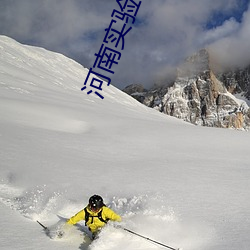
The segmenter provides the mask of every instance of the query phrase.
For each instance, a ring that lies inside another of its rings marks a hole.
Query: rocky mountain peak
[[[242,70],[236,73],[235,71],[217,74],[212,69],[209,51],[204,48],[193,55],[189,57],[178,67],[176,79],[171,86],[154,87],[148,91],[141,91],[139,95],[132,91],[130,94],[139,101],[148,106],[156,109],[168,115],[174,116],[197,125],[216,127],[244,129],[250,128],[250,111],[249,107],[245,101],[237,98],[232,94],[239,93],[250,93],[249,89],[250,81],[250,70]]]
[[[197,75],[201,75],[206,73],[206,72],[210,70],[210,63],[209,54],[207,50],[206,49],[202,49],[193,55],[189,57],[178,67],[177,72],[177,77],[193,77]]]

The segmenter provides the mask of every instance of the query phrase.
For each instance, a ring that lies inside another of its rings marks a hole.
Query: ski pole
[[[173,250],[181,250],[178,248],[174,248],[166,245],[162,243],[156,241],[144,236],[130,230],[125,228],[121,228],[124,230],[130,233],[145,239],[152,242],[167,248]]]
[[[49,229],[48,228],[42,224],[42,223],[37,220],[37,223],[43,227],[45,231]]]

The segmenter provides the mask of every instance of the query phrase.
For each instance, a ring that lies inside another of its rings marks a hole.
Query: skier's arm
[[[67,224],[73,225],[80,221],[80,220],[84,220],[85,216],[85,212],[86,211],[82,210],[80,211],[69,219],[67,222]]]
[[[114,221],[121,222],[122,218],[112,210],[106,207],[105,208],[105,216],[106,218],[111,220]]]

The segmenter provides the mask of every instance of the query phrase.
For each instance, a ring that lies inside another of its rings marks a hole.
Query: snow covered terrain
[[[88,95],[80,90],[88,71],[80,65],[62,55],[39,48],[22,45],[7,37],[0,36],[0,204],[1,220],[0,249],[8,250],[19,249],[62,249],[103,250],[151,250],[164,248],[146,240],[109,225],[102,231],[99,238],[93,243],[84,235],[84,223],[70,228],[62,239],[50,239],[36,222],[37,219],[52,228],[60,221],[58,215],[65,218],[72,216],[87,204],[89,196],[96,194],[102,195],[106,204],[123,217],[122,226],[167,245],[185,250],[250,250],[250,161],[249,150],[250,136],[249,132],[200,127],[191,125],[148,108],[112,86],[105,86],[102,92],[104,100],[94,95]]]

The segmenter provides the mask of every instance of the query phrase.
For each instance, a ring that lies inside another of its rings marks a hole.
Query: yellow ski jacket
[[[109,208],[105,206],[103,206],[99,211],[95,212],[91,211],[88,207],[85,208],[89,214],[89,216],[88,221],[85,221],[86,224],[92,233],[95,233],[107,223],[103,222],[109,220],[121,222],[121,217],[112,210]],[[73,225],[82,220],[85,220],[85,210],[83,209],[73,216],[67,221],[67,224],[69,224]],[[101,210],[101,218],[104,220],[104,221],[100,220],[98,217],[98,213],[99,215]]]

